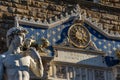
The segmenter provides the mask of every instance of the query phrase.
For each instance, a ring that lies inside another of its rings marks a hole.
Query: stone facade
[[[112,33],[118,32],[120,35],[120,5],[119,7],[120,1],[118,0],[102,0],[98,3],[93,3],[92,1],[74,0],[55,0],[1,0],[0,3],[0,37],[0,53],[1,53],[7,50],[5,42],[6,40],[5,36],[8,29],[14,26],[14,17],[18,15],[22,18],[23,17],[27,17],[27,19],[34,18],[36,20],[40,19],[42,22],[45,19],[53,18],[61,14],[65,15],[65,12],[68,12],[72,10],[76,3],[79,3],[81,11],[82,11],[81,14],[86,16],[87,17],[91,17],[92,22],[94,22],[102,24],[103,28],[108,30],[109,32],[112,31],[114,32]],[[85,19],[83,18],[82,18],[83,20]],[[105,47],[106,49],[106,46]]]
[[[101,0],[101,4],[102,2],[103,4],[108,5],[114,7],[120,8],[120,0]]]
[[[103,4],[89,3],[90,4],[83,2],[85,3],[80,3],[81,7],[83,11],[83,13],[85,13],[87,17],[91,17],[93,20],[94,21],[98,23],[102,23],[104,29],[106,29],[106,28],[113,31],[113,32],[117,32],[116,31],[120,33],[120,22],[119,24],[120,20],[119,10],[120,8],[113,7],[104,5]],[[111,2],[114,1],[112,2],[118,1],[120,0],[109,0],[109,2]],[[104,3],[105,5],[105,2]]]

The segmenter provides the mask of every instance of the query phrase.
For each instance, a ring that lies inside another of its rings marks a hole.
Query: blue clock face
[[[68,35],[70,42],[70,43],[79,48],[83,48],[87,47],[90,41],[90,36],[88,31],[83,25],[79,24],[75,24],[71,26],[68,31]]]

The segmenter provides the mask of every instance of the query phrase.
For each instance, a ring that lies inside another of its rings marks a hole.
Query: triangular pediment
[[[16,22],[17,22],[22,26],[28,29],[29,33],[27,36],[28,38],[33,37],[35,38],[38,43],[39,43],[40,39],[41,38],[43,37],[48,39],[50,41],[50,45],[51,44],[49,49],[52,49],[53,51],[52,46],[57,45],[61,45],[66,42],[63,41],[67,40],[68,36],[68,31],[71,26],[74,25],[75,20],[79,19],[80,20],[82,19],[84,23],[83,26],[87,28],[90,34],[91,41],[91,45],[89,45],[85,48],[82,49],[91,50],[99,51],[99,50],[111,55],[115,55],[115,50],[119,48],[120,46],[119,41],[118,43],[119,37],[119,35],[116,36],[116,34],[112,35],[114,34],[111,35],[111,33],[107,33],[107,31],[102,28],[101,28],[102,26],[103,25],[97,22],[93,21],[93,19],[89,17],[87,17],[85,13],[81,13],[80,5],[79,7],[78,5],[70,11],[72,13],[64,12],[65,15],[60,14],[60,15],[53,18],[57,20],[51,20],[51,18],[49,18],[49,20],[44,19],[46,20],[40,21],[38,18],[37,22],[34,18],[28,19],[27,17],[23,17],[23,18],[17,16],[16,18]],[[75,48],[77,47],[72,45],[73,48]],[[72,46],[68,46],[66,47],[70,47]],[[50,20],[51,22],[51,23],[49,22]],[[68,44],[70,44],[69,42]],[[49,52],[51,52],[50,50]]]
[[[99,32],[103,35],[107,37],[107,38],[119,40],[120,38],[120,33],[111,29],[107,28],[104,28],[103,23],[99,23],[98,21],[94,20],[95,19],[91,17],[86,15],[87,14],[83,12],[79,5],[75,5],[77,6],[72,6],[72,9],[69,11],[60,12],[58,15],[54,15],[53,17],[45,18],[46,19],[37,18],[37,19],[32,17],[30,18],[25,16],[21,16],[21,17],[17,15],[15,19],[17,23],[18,22],[20,23],[18,24],[23,24],[36,27],[41,28],[51,28],[62,24],[66,22],[70,22],[68,21],[73,20],[79,19],[82,20],[87,24],[91,26],[93,28]]]

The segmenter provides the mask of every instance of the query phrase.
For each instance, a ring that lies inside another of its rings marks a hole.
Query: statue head
[[[12,27],[14,28],[10,28],[7,32],[6,38],[7,40],[7,47],[9,47],[10,46],[12,41],[16,38],[16,40],[18,36],[22,36],[21,39],[22,37],[24,41],[25,37],[26,32],[27,34],[27,30],[21,27]]]

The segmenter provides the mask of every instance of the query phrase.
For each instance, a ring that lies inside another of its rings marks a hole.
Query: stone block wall
[[[92,17],[94,21],[98,22],[103,24],[104,27],[102,28],[108,28],[110,30],[116,31],[120,32],[120,15],[118,14],[114,14],[103,12],[98,12],[87,9],[85,10],[87,15],[88,16]]]
[[[101,0],[101,3],[107,5],[120,8],[120,0]]]
[[[82,10],[82,12],[84,15],[85,13],[87,17],[91,17],[93,20],[94,21],[99,22],[97,23],[102,23],[102,25],[104,29],[108,29],[110,32],[112,30],[114,32],[118,31],[116,32],[120,33],[120,11],[119,13],[120,9],[120,8],[118,8],[107,6],[102,4],[101,6],[101,4],[91,3],[93,4],[89,3],[80,3]]]

